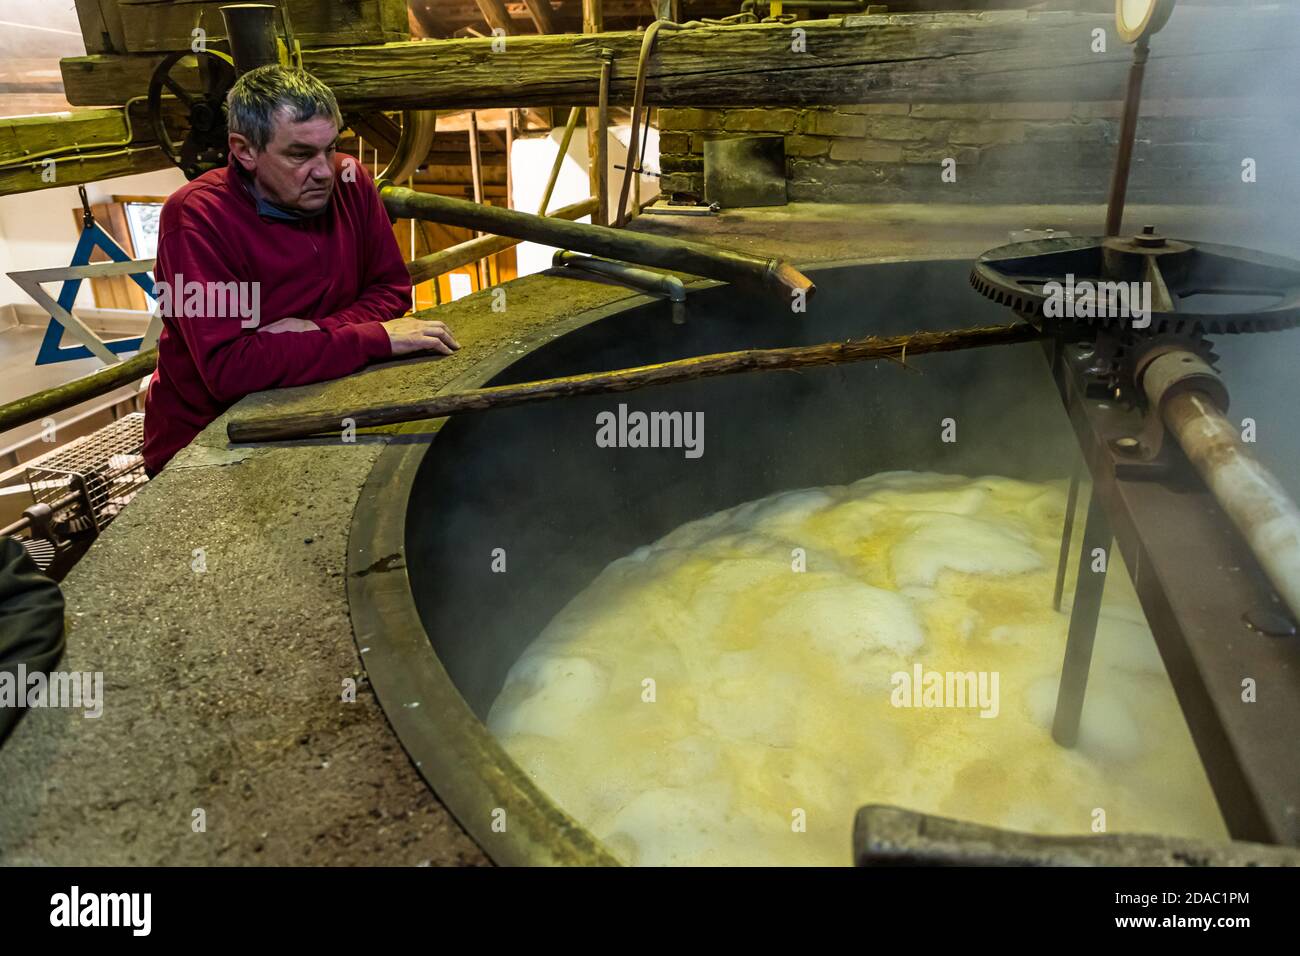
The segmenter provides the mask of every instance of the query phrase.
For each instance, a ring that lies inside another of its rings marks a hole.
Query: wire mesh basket
[[[142,454],[144,413],[132,412],[91,434],[76,438],[55,452],[36,461],[27,469],[27,478],[35,503],[50,506],[53,526],[64,535],[87,531],[98,533],[116,516],[147,481]]]

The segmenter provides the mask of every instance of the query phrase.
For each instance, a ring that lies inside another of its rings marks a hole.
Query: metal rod
[[[1130,68],[1122,122],[1121,134],[1109,194],[1105,232],[1107,236],[1119,236],[1123,216],[1137,122],[1140,110],[1141,96],[1145,67],[1149,52],[1149,42],[1145,36],[1135,43],[1132,64]]]
[[[1074,597],[1052,731],[1053,739],[1062,747],[1073,748],[1077,742],[1091,660],[1109,560],[1108,555],[1101,571],[1092,571],[1089,556],[1098,548],[1109,552],[1112,536],[1101,496],[1094,485],[1090,495]]]
[[[809,346],[717,353],[651,365],[599,373],[583,374],[439,395],[426,400],[328,411],[231,419],[226,428],[231,442],[243,442],[298,439],[341,429],[345,417],[359,427],[385,425],[436,418],[467,411],[484,411],[571,396],[624,392],[655,385],[754,371],[771,371],[831,365],[879,359],[900,360],[910,354],[953,351],[1036,340],[1040,333],[1029,324],[914,333],[886,338],[875,337]]]
[[[412,177],[421,163],[425,161],[431,149],[436,130],[437,113],[433,110],[405,111],[401,117],[401,133],[392,157],[382,173],[375,173],[377,179],[399,182]],[[376,149],[374,153],[376,168],[378,154]]]
[[[1071,476],[1067,500],[1053,599],[1053,610],[1060,611],[1065,577],[1067,571],[1071,541],[1079,488],[1082,475],[1082,468],[1080,463],[1076,461]]]
[[[629,153],[618,200],[614,224],[621,227],[627,222],[626,209],[631,178],[641,166],[638,145],[638,136],[645,93],[647,68],[659,30],[677,31],[682,29],[681,25],[663,20],[657,20],[646,29],[639,52],[638,66],[631,112],[631,124],[629,142]]]
[[[568,119],[560,142],[559,149],[551,169],[547,184],[538,211],[538,215],[545,215],[562,166],[567,154],[580,112],[580,107],[571,107]]]
[[[605,277],[626,285],[666,298],[671,304],[671,317],[673,324],[685,324],[686,289],[680,279],[672,275],[641,269],[622,262],[577,254],[563,250],[557,250],[552,258],[554,266]]]
[[[1161,404],[1163,420],[1204,482],[1245,539],[1268,578],[1294,616],[1300,622],[1300,511],[1280,483],[1242,444],[1238,430],[1206,393],[1193,390],[1170,395]]]
[[[789,305],[794,294],[814,295],[815,285],[804,275],[783,260],[767,259],[704,244],[588,224],[582,224],[425,193],[419,193],[384,182],[379,192],[392,218],[419,218],[597,255],[613,259],[673,270],[768,290]]]

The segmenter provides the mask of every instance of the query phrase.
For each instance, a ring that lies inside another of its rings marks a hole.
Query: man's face
[[[338,129],[331,117],[321,116],[297,123],[286,111],[280,110],[274,114],[271,139],[264,149],[258,150],[239,134],[231,134],[230,145],[241,165],[254,176],[258,187],[269,200],[284,207],[310,212],[321,210],[329,201],[335,183],[334,154],[338,138]]]

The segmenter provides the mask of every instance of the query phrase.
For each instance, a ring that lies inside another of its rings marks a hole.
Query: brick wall
[[[794,201],[849,202],[1104,202],[1116,150],[1121,102],[1075,103],[925,104],[878,104],[805,109],[778,108],[660,109],[661,191],[703,194],[703,144],[709,138],[765,133],[784,134],[789,200]],[[1138,129],[1129,194],[1131,202],[1274,202],[1300,195],[1300,173],[1294,159],[1300,128],[1295,111],[1263,100],[1198,100],[1146,100]],[[1256,160],[1257,183],[1242,183],[1242,160]],[[956,182],[943,181],[945,159],[956,160]]]

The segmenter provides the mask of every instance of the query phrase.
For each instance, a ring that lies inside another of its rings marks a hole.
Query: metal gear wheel
[[[1046,331],[1059,331],[1070,326],[1122,332],[1136,336],[1179,335],[1197,339],[1205,335],[1271,331],[1300,326],[1300,262],[1240,247],[1166,239],[1149,226],[1134,237],[1072,237],[1035,240],[998,247],[982,254],[971,271],[970,284],[981,294],[1043,324]],[[1117,308],[1117,285],[1143,283],[1151,315],[1139,325]],[[1069,288],[1087,289],[1083,297],[1067,295]]]

